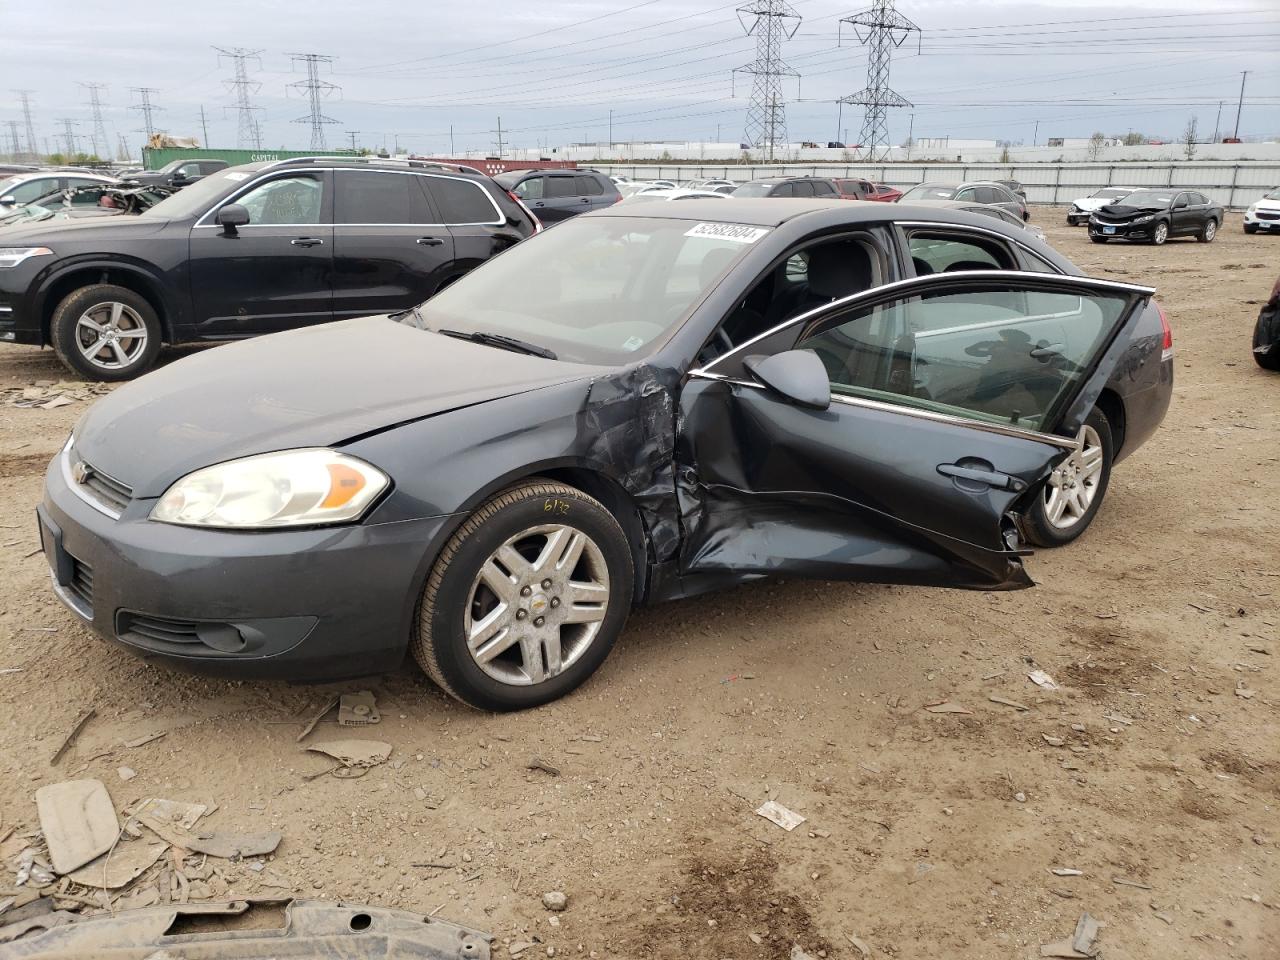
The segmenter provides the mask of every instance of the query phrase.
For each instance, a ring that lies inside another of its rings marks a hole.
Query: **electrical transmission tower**
[[[139,94],[140,102],[131,107],[142,114],[145,134],[149,141],[156,132],[153,120],[153,112],[164,109],[153,104],[150,99],[151,95],[160,92],[157,88],[141,87],[143,88],[131,88],[131,92]]]
[[[320,79],[320,68],[322,64],[332,64],[334,57],[316,54],[288,54],[296,62],[301,62],[306,65],[307,79],[288,84],[289,88],[305,91],[310,103],[310,111],[308,115],[295,119],[292,123],[309,123],[311,130],[310,149],[323,152],[326,148],[324,129],[324,125],[340,122],[323,114],[321,103],[341,90],[339,86]]]
[[[100,99],[100,91],[107,89],[107,84],[92,82],[82,82],[78,84],[89,92],[89,104],[93,129],[91,137],[92,151],[93,155],[103,159],[109,159],[110,153],[110,144],[108,140],[102,115],[102,105]]]
[[[63,137],[66,150],[67,158],[69,162],[78,154],[78,146],[75,129],[79,122],[71,118],[60,118],[57,122],[62,124],[64,130]]]
[[[18,90],[13,92],[18,94],[22,104],[25,126],[27,151],[31,160],[36,160],[38,156],[38,151],[31,112],[30,97],[32,90]]]
[[[219,63],[225,57],[232,61],[234,69],[234,79],[224,81],[228,89],[235,93],[238,115],[237,148],[261,150],[261,130],[254,112],[260,109],[252,105],[250,95],[261,89],[261,83],[248,79],[248,60],[255,60],[261,69],[260,51],[237,47],[229,49],[214,47],[219,55]]]
[[[745,126],[745,143],[763,150],[766,161],[773,161],[776,151],[787,143],[785,104],[782,93],[782,78],[790,76],[800,76],[781,59],[782,41],[793,37],[800,24],[802,18],[786,0],[754,0],[737,10],[739,20],[748,35],[755,35],[757,42],[756,60],[735,70],[734,75],[740,72],[753,76],[751,99]],[[754,17],[749,27],[745,17]]]
[[[867,85],[863,90],[842,99],[839,103],[864,105],[866,110],[859,140],[868,161],[887,159],[890,149],[886,111],[892,107],[909,107],[914,105],[889,87],[889,77],[892,51],[903,43],[912,32],[920,33],[920,28],[895,10],[893,0],[876,0],[871,8],[842,19],[839,25],[850,24],[860,43],[868,46]]]
[[[19,138],[19,121],[11,119],[7,121],[9,127],[10,143],[10,151],[11,159],[15,162],[20,161],[22,155],[21,144]]]

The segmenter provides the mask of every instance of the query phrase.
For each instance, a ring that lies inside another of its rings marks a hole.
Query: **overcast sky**
[[[204,107],[211,147],[236,147],[235,100],[224,84],[233,70],[212,46],[261,49],[250,70],[266,147],[309,148],[310,126],[289,122],[308,113],[306,97],[286,86],[304,76],[287,54],[316,52],[336,58],[322,78],[340,87],[325,104],[328,146],[348,144],[351,129],[362,146],[394,146],[439,156],[449,151],[451,125],[457,149],[491,149],[499,115],[509,144],[524,147],[608,138],[611,109],[614,139],[741,139],[750,79],[731,85],[731,70],[755,59],[755,39],[744,35],[733,4],[707,0],[538,0],[532,3],[406,3],[401,0],[308,0],[304,4],[218,0],[193,3],[0,0],[0,153],[9,151],[8,120],[21,118],[11,87],[31,89],[37,138],[60,147],[63,117],[80,121],[75,130],[86,148],[93,129],[84,82],[104,83],[106,133],[114,148],[120,134],[136,147],[142,139],[135,87],[158,87],[156,125],[175,135],[202,137],[199,108]],[[1204,137],[1212,134],[1221,99],[1222,133],[1233,129],[1242,69],[1250,69],[1240,134],[1280,134],[1280,6],[1273,0],[1226,0],[1210,14],[1202,0],[1035,4],[982,0],[902,0],[897,8],[923,29],[895,53],[890,84],[916,106],[891,112],[891,137],[901,143],[913,121],[914,136],[1021,140],[1135,131],[1175,138],[1194,113]],[[846,26],[840,46],[838,21],[865,6],[838,0],[790,0],[803,19],[783,56],[803,77],[786,85],[788,130],[791,140],[857,139],[862,108],[844,107],[842,122],[835,101],[866,86],[866,55]]]

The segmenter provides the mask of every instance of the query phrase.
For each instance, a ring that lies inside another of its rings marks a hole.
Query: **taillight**
[[[1163,358],[1171,357],[1173,349],[1173,337],[1171,327],[1164,311],[1158,302],[1155,305],[1161,322],[1163,334],[1162,349]]]

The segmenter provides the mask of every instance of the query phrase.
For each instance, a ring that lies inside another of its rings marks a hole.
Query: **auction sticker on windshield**
[[[755,243],[769,232],[768,228],[751,227],[738,224],[722,223],[699,223],[684,234],[688,237],[700,237],[718,239],[748,244]]]

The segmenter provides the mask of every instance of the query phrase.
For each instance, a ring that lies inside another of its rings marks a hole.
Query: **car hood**
[[[76,455],[100,471],[132,487],[137,497],[158,497],[173,481],[195,469],[240,457],[291,448],[338,445],[404,423],[565,382],[601,375],[607,368],[544,359],[431,333],[378,316],[338,322],[209,349],[168,365],[118,389],[95,404],[74,429]]]
[[[1255,209],[1268,211],[1280,211],[1280,199],[1274,199],[1262,198],[1253,205]]]
[[[1110,218],[1119,220],[1132,219],[1137,217],[1165,211],[1169,208],[1156,206],[1150,207],[1137,207],[1120,204],[1108,204],[1101,207],[1098,211]]]
[[[93,244],[102,230],[103,243],[115,243],[126,237],[147,236],[156,233],[166,225],[167,220],[148,217],[88,216],[84,217],[56,218],[39,222],[18,224],[5,228],[5,245],[15,246],[20,241],[28,241],[35,245],[49,245],[55,249],[58,241]]]
[[[1109,204],[1110,200],[1103,198],[1089,198],[1076,199],[1073,203],[1076,208],[1085,211],[1096,211]]]

